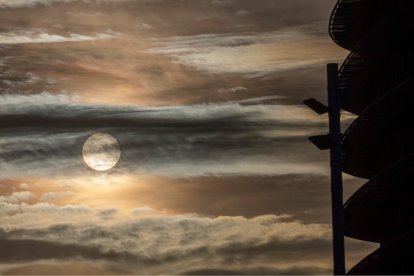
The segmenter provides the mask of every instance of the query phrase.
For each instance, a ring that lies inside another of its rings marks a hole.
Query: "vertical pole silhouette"
[[[338,63],[327,64],[328,85],[329,131],[329,136],[331,145],[330,150],[331,185],[332,215],[333,245],[334,275],[345,275],[344,222],[343,196],[342,177],[342,153],[341,142],[342,138],[340,120],[340,98],[338,88]]]

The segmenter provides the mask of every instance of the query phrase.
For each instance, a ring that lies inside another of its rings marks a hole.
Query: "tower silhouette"
[[[411,38],[414,33],[414,0],[339,0],[333,10],[329,27],[331,37],[337,44],[351,52],[340,68],[338,78],[338,90],[342,109],[359,116],[345,133],[342,139],[342,169],[345,173],[369,180],[344,204],[344,235],[351,238],[379,243],[379,249],[369,255],[347,273],[352,274],[414,274],[414,196],[414,183],[412,179],[414,171],[414,39]]]

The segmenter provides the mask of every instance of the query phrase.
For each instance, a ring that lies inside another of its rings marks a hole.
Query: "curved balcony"
[[[341,98],[341,108],[349,112],[359,115],[370,105],[408,77],[414,75],[414,48],[391,52],[378,61],[377,59],[373,59],[361,58],[357,53],[351,53],[344,62],[339,71],[339,91]]]
[[[349,40],[349,27],[351,19],[350,18],[350,5],[349,1],[343,0],[339,0],[335,6],[330,18],[329,23],[329,33],[333,41],[340,46],[346,49],[350,50],[353,44]]]
[[[414,229],[414,203],[413,199],[414,189],[411,178],[414,167],[414,153],[394,164],[389,168],[372,179],[364,185],[355,193],[351,197],[346,203],[344,208],[345,212],[345,235],[352,238],[373,242],[384,243],[395,237]]]
[[[414,275],[414,264],[412,255],[412,251],[414,247],[414,232],[410,232],[386,244],[375,251],[359,263],[347,273],[351,275]]]
[[[356,45],[367,36],[369,32],[378,26],[378,24],[395,11],[399,9],[411,0],[339,0],[335,6],[330,18],[329,31],[331,38],[340,46],[351,51],[356,50]]]
[[[345,134],[342,142],[344,151],[343,171],[348,174],[361,178],[370,179],[396,162],[410,153],[414,151],[414,123],[412,119],[414,116],[414,98],[412,94],[414,90],[414,76],[407,79],[385,95],[377,99],[374,103],[367,107],[348,129]]]
[[[370,77],[367,76],[371,73],[366,63],[360,56],[355,53],[350,53],[346,59],[343,63],[339,71],[339,76],[338,85],[339,91],[341,98],[341,105],[342,109],[355,114],[359,114],[366,106],[365,99],[363,99],[366,93],[364,93],[361,83]]]

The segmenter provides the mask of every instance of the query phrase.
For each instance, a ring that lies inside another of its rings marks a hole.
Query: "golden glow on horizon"
[[[14,191],[29,191],[34,194],[33,198],[30,200],[30,204],[45,202],[59,206],[85,204],[91,208],[104,209],[110,206],[118,209],[120,213],[127,212],[135,208],[140,208],[145,206],[156,207],[157,203],[154,198],[147,195],[151,183],[164,181],[156,178],[140,177],[131,177],[123,175],[102,173],[102,174],[93,176],[89,175],[75,175],[71,178],[59,177],[53,179],[41,178],[23,179],[27,183],[25,187],[19,187],[23,180],[18,180],[10,186],[10,190],[5,193],[10,194]]]

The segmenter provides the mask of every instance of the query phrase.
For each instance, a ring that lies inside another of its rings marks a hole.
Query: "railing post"
[[[334,275],[345,275],[345,259],[344,236],[344,219],[343,198],[342,175],[342,153],[341,142],[342,138],[340,120],[340,98],[338,88],[338,64],[335,63],[327,65],[328,85],[329,135],[331,144],[330,151],[331,184],[332,216],[333,246],[334,271]]]

